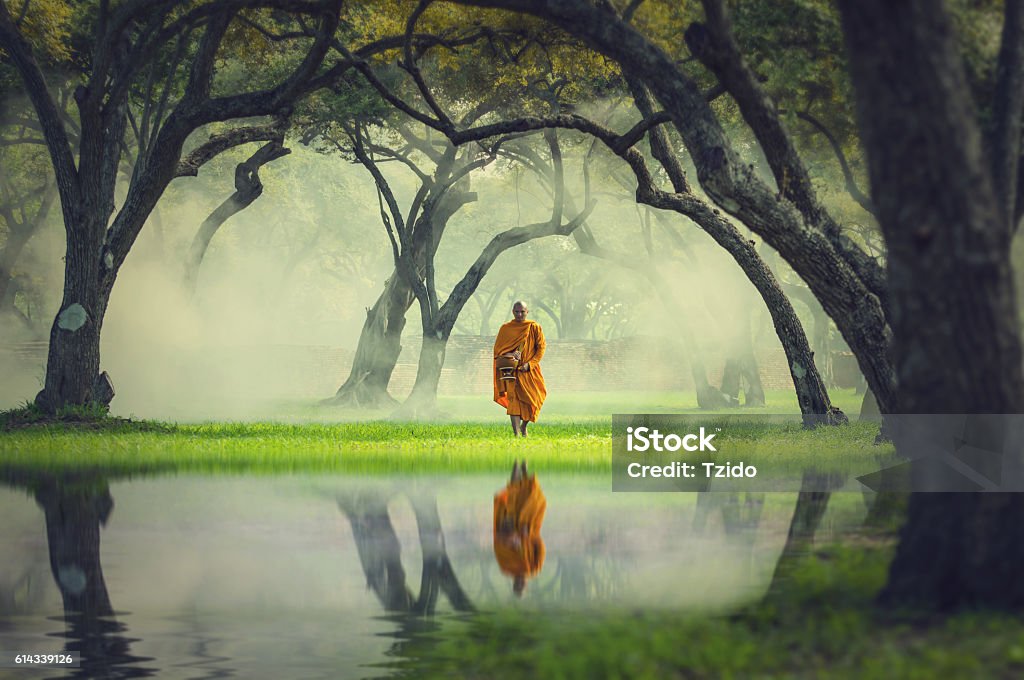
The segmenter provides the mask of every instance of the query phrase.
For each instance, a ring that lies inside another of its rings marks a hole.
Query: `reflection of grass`
[[[728,617],[645,611],[588,612],[586,616],[545,612],[543,617],[522,609],[482,615],[455,624],[442,641],[407,645],[401,667],[415,677],[589,678],[598,677],[643,678],[740,678],[845,677],[870,678],[1019,677],[1024,669],[1024,623],[1018,618],[988,613],[968,613],[925,622],[883,618],[872,606],[873,597],[883,584],[891,551],[885,548],[833,548],[799,564],[786,584],[772,597]]]

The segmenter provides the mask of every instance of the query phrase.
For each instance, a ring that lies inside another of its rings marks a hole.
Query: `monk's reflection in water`
[[[546,551],[540,532],[546,509],[546,500],[535,475],[528,474],[526,460],[514,463],[510,482],[494,496],[494,523],[493,532],[495,557],[503,573],[513,578],[513,593],[520,598],[525,590],[527,579],[537,575],[543,567]]]

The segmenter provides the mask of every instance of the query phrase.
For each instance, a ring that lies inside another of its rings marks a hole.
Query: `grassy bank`
[[[439,641],[408,646],[402,654],[411,660],[398,664],[411,677],[462,678],[594,678],[998,678],[1020,677],[1024,670],[1024,623],[1020,618],[991,613],[967,613],[949,617],[911,620],[877,610],[872,602],[884,581],[892,548],[835,548],[823,551],[797,565],[788,581],[763,601],[731,615],[698,616],[668,611],[610,611],[581,615],[507,610],[453,623]]]
[[[120,420],[20,425],[0,434],[0,463],[20,468],[51,471],[96,469],[115,474],[177,472],[338,472],[368,474],[477,472],[504,471],[512,458],[526,458],[538,469],[555,471],[606,472],[611,463],[611,399],[621,399],[621,395],[588,395],[589,402],[581,398],[576,405],[604,417],[577,419],[574,413],[553,408],[545,412],[526,440],[514,439],[501,413],[485,421],[404,422],[379,420],[327,423],[240,422],[220,423],[167,423]],[[786,426],[760,424],[757,409],[734,409],[717,413],[752,417],[754,422],[729,430],[735,440],[729,447],[730,455],[751,455],[778,463],[800,465],[822,459],[822,451],[838,451],[851,462],[874,461],[881,452],[873,443],[876,427],[866,422],[805,432],[797,420]],[[716,414],[702,413],[700,422],[714,422]],[[654,404],[639,402],[633,405],[647,409]]]
[[[18,430],[0,436],[0,459],[4,464],[52,470],[90,468],[129,472],[152,472],[160,470],[298,472],[329,471],[378,474],[466,472],[504,470],[512,458],[526,458],[538,468],[556,471],[608,471],[611,460],[611,435],[607,425],[592,423],[567,423],[537,427],[528,440],[513,439],[506,426],[495,424],[419,424],[376,421],[333,425],[236,424],[167,425],[159,429],[81,430],[56,426]],[[805,432],[797,427],[750,426],[730,451],[797,465],[820,459],[821,451],[841,450],[850,461],[873,460],[881,453],[873,443],[876,428],[870,424],[857,424]]]

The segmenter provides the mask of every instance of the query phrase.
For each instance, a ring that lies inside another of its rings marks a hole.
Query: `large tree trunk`
[[[1024,373],[1008,247],[1010,229],[994,191],[956,41],[949,16],[940,0],[894,3],[883,0],[839,0],[858,106],[858,117],[868,158],[872,190],[888,249],[888,265],[893,301],[893,358],[898,371],[900,411],[911,414],[1003,414],[1024,412]],[[1014,493],[914,493],[882,601],[942,608],[961,606],[1024,607],[1024,581],[1018,575],[1024,559],[1024,494]],[[1019,155],[1019,149],[999,150]]]
[[[385,289],[372,308],[368,310],[349,376],[329,403],[363,408],[380,408],[393,405],[398,402],[388,393],[388,386],[402,348],[401,337],[406,321],[405,317],[415,298],[410,286],[396,270],[387,281]]]
[[[428,419],[438,416],[437,393],[442,370],[444,364],[449,336],[443,332],[425,332],[421,347],[415,384],[409,397],[395,413],[395,417],[405,419]]]
[[[45,411],[51,413],[66,405],[82,405],[97,401],[107,405],[113,395],[104,395],[99,388],[100,376],[100,334],[110,292],[109,287],[102,284],[101,264],[110,265],[109,259],[102,263],[97,254],[101,252],[105,224],[94,218],[67,230],[67,244],[65,260],[65,282],[62,303],[51,327],[44,389],[36,396],[36,403]]]

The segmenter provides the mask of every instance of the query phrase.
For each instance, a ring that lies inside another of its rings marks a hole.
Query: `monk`
[[[546,500],[534,475],[528,474],[525,459],[521,464],[514,462],[511,479],[507,486],[494,496],[494,527],[493,531],[495,556],[502,572],[513,577],[513,593],[520,598],[525,588],[527,579],[539,573],[543,565],[546,551],[540,532],[546,509]]]
[[[527,437],[527,424],[536,420],[547,393],[539,362],[544,354],[546,345],[541,326],[535,322],[527,320],[528,309],[522,301],[516,301],[512,307],[513,320],[502,325],[497,335],[494,347],[495,365],[493,369],[494,401],[505,408],[510,417],[514,436]],[[510,356],[516,360],[516,381],[501,381],[496,363],[499,356]]]

